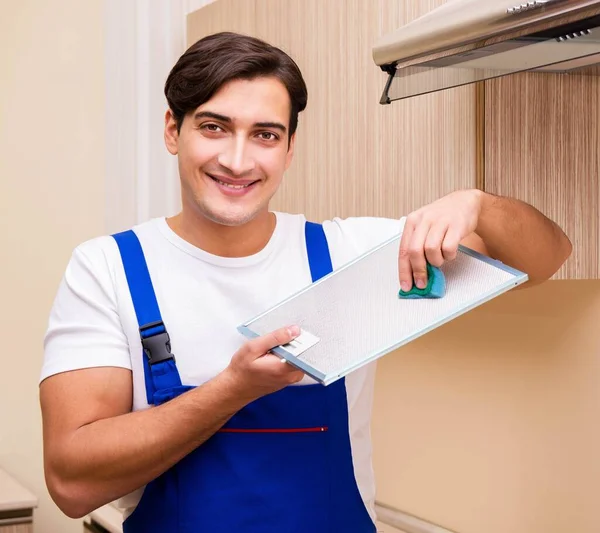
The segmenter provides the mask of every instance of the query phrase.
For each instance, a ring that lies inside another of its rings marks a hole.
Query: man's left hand
[[[426,261],[439,268],[445,261],[450,261],[456,258],[460,242],[466,237],[474,233],[477,226],[481,210],[483,193],[478,190],[460,190],[452,193],[411,213],[406,219],[399,252],[399,277],[402,290],[407,291],[411,289],[414,282],[418,288],[424,288],[427,283]]]

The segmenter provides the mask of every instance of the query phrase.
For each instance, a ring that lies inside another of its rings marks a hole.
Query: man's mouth
[[[246,189],[259,181],[260,180],[248,181],[242,181],[238,183],[234,183],[226,182],[210,174],[206,174],[217,183],[225,187],[236,190]]]

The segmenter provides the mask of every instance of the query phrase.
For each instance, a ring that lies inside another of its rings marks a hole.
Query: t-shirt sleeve
[[[44,358],[40,381],[52,375],[63,372],[92,367],[112,366],[132,369],[127,338],[121,326],[113,280],[106,251],[109,244],[102,237],[81,245],[74,250],[61,281],[51,309],[47,330],[44,339]]]
[[[334,263],[335,269],[402,233],[405,222],[405,217],[397,219],[378,217],[350,217],[345,219],[337,218],[322,222],[325,231]]]

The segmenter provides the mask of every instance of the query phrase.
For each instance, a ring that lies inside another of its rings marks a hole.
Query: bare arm
[[[529,278],[527,285],[539,283],[551,277],[571,254],[571,243],[565,234],[556,224],[530,205],[515,199],[500,197],[477,190],[465,190],[452,193],[410,214],[407,218],[399,249],[399,278],[404,290],[409,290],[413,283],[422,288],[427,283],[426,260],[435,266],[440,266],[446,261],[453,260],[457,254],[459,243],[474,249],[527,273]]]
[[[556,272],[570,255],[572,250],[571,242],[561,229],[556,224],[530,205],[518,200],[481,193],[481,209],[475,233],[481,238],[489,255],[512,267],[527,273],[529,277],[529,286],[548,279]],[[473,237],[470,243],[474,244]],[[470,245],[468,240],[465,245]]]
[[[239,410],[254,399],[300,380],[303,374],[271,355],[263,355],[273,347],[290,341],[298,331],[284,329],[248,342],[234,355],[228,368],[212,380],[160,406],[131,413],[132,395],[131,371],[117,368],[93,368],[58,374],[47,379],[40,386],[40,397],[44,428],[44,457],[46,480],[51,496],[64,513],[73,518],[79,517],[150,482],[207,440]]]

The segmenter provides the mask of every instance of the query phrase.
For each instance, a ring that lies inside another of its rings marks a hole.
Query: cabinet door
[[[187,44],[189,46],[201,38],[210,34],[223,31],[230,31],[252,35],[255,29],[255,0],[220,0],[208,4],[200,9],[189,14],[187,18]]]
[[[20,524],[8,525],[4,526],[0,525],[0,533],[33,533],[33,523],[27,523],[25,524]]]
[[[583,279],[600,277],[600,134],[600,78],[596,76],[540,73],[526,73],[485,81],[485,190],[492,193],[511,196],[528,202],[559,224],[572,241],[574,247],[572,256],[557,274],[556,279]]]

